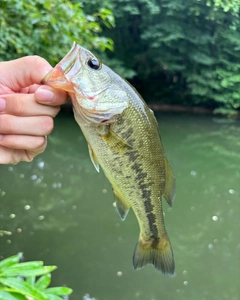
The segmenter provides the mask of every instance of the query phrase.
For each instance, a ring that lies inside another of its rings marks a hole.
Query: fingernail
[[[0,134],[0,142],[2,140],[3,136],[4,135]]]
[[[5,99],[1,98],[0,99],[0,112],[4,111],[6,106],[6,103]]]
[[[43,102],[47,104],[52,102],[53,98],[54,98],[54,94],[52,90],[48,87],[40,87],[36,90],[35,95],[36,97],[39,102]]]

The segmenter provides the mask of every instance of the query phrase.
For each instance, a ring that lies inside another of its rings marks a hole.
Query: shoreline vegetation
[[[116,72],[133,84],[145,100],[151,95],[151,99],[156,99],[156,103],[151,104],[156,110],[187,111],[195,113],[212,113],[218,115],[222,114],[231,117],[240,115],[240,0],[226,1],[222,0],[184,1],[175,0],[167,1],[145,0],[83,0],[79,2],[75,1],[49,0],[20,0],[6,1],[0,1],[0,21],[1,25],[0,38],[0,61],[9,60],[28,55],[38,55],[43,57],[54,66],[70,49],[73,41],[90,50]]]
[[[197,114],[201,114],[212,115],[222,117],[220,116],[231,118],[240,118],[240,113],[231,114],[227,115],[222,113],[214,113],[214,109],[205,108],[200,106],[191,106],[181,105],[171,104],[167,104],[156,102],[147,103],[147,105],[155,112],[165,112],[184,113],[182,112]],[[61,109],[62,112],[71,114],[73,113],[72,108],[72,104],[70,100],[69,102],[63,105]]]
[[[157,112],[157,111],[170,112],[177,112],[175,113],[187,112],[195,114],[211,114],[215,116],[222,116],[232,118],[240,118],[240,113],[232,114],[228,114],[228,115],[221,113],[214,113],[214,109],[211,109],[198,106],[187,106],[183,105],[167,104],[156,103],[158,102],[154,103],[147,103],[150,108],[154,111]]]

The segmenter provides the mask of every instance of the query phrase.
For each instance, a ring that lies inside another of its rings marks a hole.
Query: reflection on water
[[[0,166],[0,252],[1,258],[23,251],[26,260],[44,260],[45,264],[57,264],[58,270],[53,273],[54,285],[66,284],[74,289],[73,300],[130,300],[134,299],[147,300],[173,299],[216,300],[225,299],[238,300],[240,296],[239,284],[240,272],[240,239],[239,235],[240,191],[240,121],[231,122],[206,116],[159,114],[158,118],[165,150],[175,173],[177,181],[177,196],[172,210],[164,205],[166,224],[175,255],[176,267],[176,275],[172,277],[163,276],[150,265],[139,271],[132,270],[131,262],[133,251],[138,238],[139,231],[136,219],[132,211],[123,223],[114,210],[112,190],[102,172],[98,174],[91,163],[85,141],[78,126],[70,116],[59,116],[56,121],[56,127],[49,139],[49,145],[47,151],[38,157],[31,163],[21,163],[16,166]]]

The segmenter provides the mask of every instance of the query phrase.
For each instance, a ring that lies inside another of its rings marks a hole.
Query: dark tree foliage
[[[186,0],[114,0],[112,1],[105,1],[105,5],[112,9],[116,19],[116,27],[106,33],[114,40],[115,48],[114,53],[108,55],[123,61],[126,67],[135,71],[136,76],[131,80],[147,101],[156,101],[189,105],[201,105],[207,107],[214,108],[216,112],[232,113],[240,108],[240,31],[239,14],[240,0],[200,0],[196,1]],[[96,6],[102,1],[94,0],[92,4]]]
[[[55,0],[1,0],[0,5],[0,60],[10,59],[29,54],[36,54],[41,55],[54,64],[68,51],[73,40],[95,52],[106,52],[100,55],[104,61],[122,75],[130,80],[148,102],[157,102],[173,104],[196,105],[212,108],[216,111],[230,114],[240,110],[240,14],[240,0],[108,0]],[[111,10],[115,16],[116,24],[113,29],[114,20]],[[114,43],[114,52],[108,51],[113,49],[112,39]]]

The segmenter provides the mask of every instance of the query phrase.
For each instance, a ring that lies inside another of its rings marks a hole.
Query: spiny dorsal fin
[[[94,166],[98,173],[99,171],[100,173],[100,169],[99,164],[93,151],[90,145],[88,143],[89,154],[92,162]]]
[[[113,188],[113,192],[115,197],[116,209],[122,221],[124,221],[126,217],[131,206],[129,202],[128,201],[123,199],[117,191]]]
[[[163,195],[169,205],[172,207],[173,202],[175,197],[176,191],[176,181],[173,172],[169,163],[165,157],[165,170],[166,178],[165,189]]]

